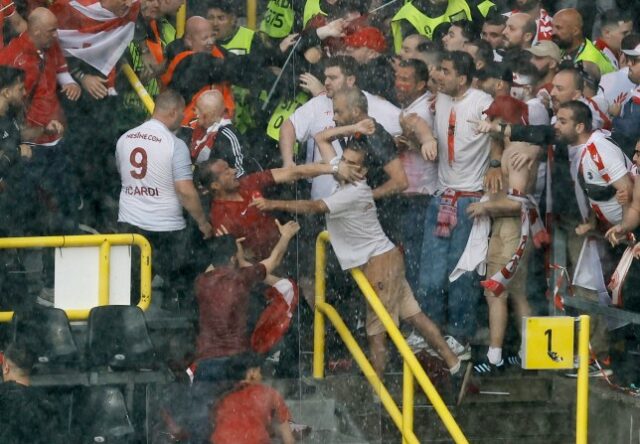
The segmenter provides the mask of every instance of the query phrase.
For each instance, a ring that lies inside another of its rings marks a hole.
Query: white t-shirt
[[[550,117],[549,113],[547,109],[542,102],[537,96],[525,102],[528,106],[529,120],[529,125],[549,125],[550,121]]]
[[[629,67],[625,67],[617,71],[609,73],[602,76],[599,85],[598,93],[595,97],[601,97],[606,105],[605,109],[602,110],[606,112],[608,109],[621,94],[629,93],[628,94],[627,100],[631,98],[632,92],[636,86],[628,77],[629,71]]]
[[[417,193],[430,195],[435,192],[437,187],[438,171],[437,162],[425,160],[420,151],[410,150],[401,152],[400,156],[409,184],[408,188],[403,192],[413,194]],[[431,92],[427,92],[405,108],[402,112],[406,114],[414,113],[426,121],[432,129],[434,118],[430,106],[433,96]]]
[[[175,189],[175,181],[192,180],[192,174],[190,154],[186,144],[175,136],[164,124],[157,120],[152,119],[126,132],[118,140],[116,150],[116,162],[121,178],[121,188],[118,221],[127,223],[148,231],[160,232],[181,230],[186,227],[181,204]]]
[[[313,138],[317,134],[325,129],[336,127],[333,118],[333,108],[332,99],[328,98],[325,93],[315,97],[297,109],[289,118],[294,127],[297,141],[301,143],[306,142],[306,163],[322,162],[322,158]],[[399,122],[400,109],[383,99],[363,91],[368,100],[368,114],[379,123],[393,136],[398,136],[402,132]],[[330,195],[336,183],[332,175],[323,175],[312,179],[311,199],[319,199]],[[342,148],[337,140],[332,143],[337,156],[342,155]]]
[[[481,120],[485,118],[484,113],[494,100],[491,96],[477,89],[470,88],[460,100],[454,101],[452,97],[439,93],[436,100],[434,131],[438,140],[438,190],[443,191],[448,188],[458,191],[480,191],[483,186],[483,178],[488,166],[490,150],[490,140],[488,134],[478,134],[475,130],[475,126],[467,120]],[[448,137],[450,113],[453,107],[455,112],[454,143],[454,154],[453,159],[449,159]]]
[[[385,234],[379,222],[371,188],[363,181],[352,184],[338,185],[330,196],[322,199],[330,210],[326,215],[326,221],[331,243],[342,269],[346,270],[366,264],[370,259],[393,249],[394,245]]]
[[[609,186],[629,173],[632,164],[619,147],[603,136],[599,135],[590,139],[586,144],[579,147],[578,156],[579,163],[578,168],[582,173],[584,179],[587,184],[602,186]],[[595,201],[589,197],[589,203],[598,216],[603,215],[609,224],[618,224],[622,219],[622,207],[614,197],[606,201]]]

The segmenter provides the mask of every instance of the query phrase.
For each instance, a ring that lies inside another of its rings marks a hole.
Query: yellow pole
[[[322,310],[332,323],[349,351],[376,393],[379,397],[381,402],[391,417],[394,423],[403,436],[403,439],[409,444],[420,444],[412,430],[404,430],[403,423],[403,416],[393,399],[371,365],[363,352],[353,337],[337,312],[332,306],[326,303],[319,304],[316,300],[316,310]]]
[[[110,289],[110,252],[111,246],[108,240],[104,240],[100,246],[99,259],[99,281],[98,304],[100,306],[109,305]]]
[[[128,63],[122,64],[122,70],[125,75],[130,83],[132,87],[142,102],[149,113],[152,114],[154,110],[155,105],[153,99],[142,84],[136,74]]]
[[[133,243],[140,248],[140,300],[138,306],[144,311],[148,310],[151,300],[152,265],[152,249],[148,240],[140,234],[133,234]]]
[[[590,317],[587,315],[580,315],[579,320],[578,351],[579,363],[577,383],[576,420],[576,444],[586,444],[588,435],[588,407],[589,385],[589,345]]]
[[[403,363],[403,404],[402,408],[403,420],[403,436],[407,436],[409,431],[413,432],[414,404],[414,378],[410,368],[406,360]],[[403,444],[408,444],[407,438],[403,438]]]
[[[457,444],[468,443],[466,438],[437,391],[429,379],[424,370],[407,344],[402,335],[361,270],[352,268],[351,273],[368,302],[371,307],[383,324],[388,334],[398,349],[401,355],[413,373],[419,384],[424,391],[436,411],[453,439]]]
[[[185,30],[186,18],[186,0],[180,7],[177,12],[176,17],[176,38],[182,38],[184,34]]]
[[[328,233],[325,231],[320,233],[316,240],[316,267],[315,271],[316,277],[315,283],[314,316],[314,343],[313,366],[313,378],[320,379],[324,378],[325,348],[325,322],[323,314],[319,307],[325,303],[326,280],[325,275],[326,253],[326,243],[329,238]]]
[[[257,4],[256,0],[247,0],[247,27],[253,30],[257,29],[256,28],[257,22]]]

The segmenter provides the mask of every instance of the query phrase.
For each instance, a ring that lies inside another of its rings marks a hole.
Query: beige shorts
[[[372,258],[361,268],[382,303],[389,313],[397,327],[399,320],[412,317],[421,312],[420,307],[414,296],[405,276],[404,258],[398,247]],[[373,336],[387,331],[368,303],[367,305],[366,331],[368,336]]]
[[[492,223],[492,230],[488,248],[487,267],[487,279],[492,276],[500,270],[509,262],[516,251],[520,242],[521,221],[520,216],[514,216],[512,217],[499,217],[494,219]],[[507,295],[526,297],[526,287],[528,260],[531,248],[531,242],[528,241],[516,272],[512,279],[507,286],[503,296],[509,296]],[[493,293],[485,290],[485,296],[491,296],[496,297]]]

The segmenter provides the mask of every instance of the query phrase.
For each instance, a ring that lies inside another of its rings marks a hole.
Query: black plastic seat
[[[72,430],[73,442],[82,443],[131,443],[135,442],[135,431],[132,425],[122,392],[116,387],[99,386],[89,388],[80,392],[74,404],[73,413]]]
[[[24,341],[37,358],[34,367],[34,373],[40,373],[77,367],[80,365],[80,355],[72,334],[66,313],[62,309],[47,307],[35,307],[27,312],[15,312],[12,321],[13,341]]]
[[[93,369],[107,367],[113,370],[152,370],[158,368],[157,354],[149,336],[144,314],[138,306],[111,305],[92,308],[88,321],[87,358],[89,367]]]

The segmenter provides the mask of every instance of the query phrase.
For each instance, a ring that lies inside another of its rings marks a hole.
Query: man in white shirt
[[[315,97],[296,110],[283,124],[280,131],[279,146],[285,167],[294,165],[293,148],[296,141],[302,144],[306,142],[306,163],[323,161],[313,138],[322,130],[335,127],[335,123],[333,119],[333,96],[342,89],[354,87],[357,81],[356,74],[357,65],[353,58],[346,56],[336,56],[327,60],[325,67],[325,85],[326,93]],[[400,109],[384,99],[364,92],[367,98],[369,113],[379,123],[393,136],[399,136],[402,132],[399,122]],[[320,198],[330,194],[335,182],[332,176],[326,175],[312,179],[311,198]],[[337,139],[332,145],[339,156],[343,151]]]
[[[436,190],[438,174],[436,161],[425,159],[420,150],[420,140],[430,141],[435,147],[436,142],[432,135],[433,115],[431,108],[435,97],[427,88],[429,77],[427,65],[418,59],[401,60],[396,70],[396,95],[402,107],[401,124],[404,130],[402,137],[396,138],[400,151],[400,158],[409,183],[408,188],[398,196],[394,203],[400,224],[398,232],[406,256],[407,278],[414,292],[418,290],[418,276],[426,208],[430,198]],[[428,134],[421,134],[420,128],[412,125],[412,116],[417,116],[427,123]]]
[[[477,133],[468,120],[482,119],[484,111],[492,104],[492,96],[470,87],[475,71],[473,59],[467,53],[455,51],[444,55],[438,75],[439,91],[436,99],[434,133],[438,142],[438,189],[435,197],[430,201],[426,215],[420,274],[420,290],[417,296],[422,308],[426,312],[451,335],[457,339],[454,350],[458,348],[468,349],[468,340],[475,334],[477,305],[481,294],[478,275],[474,272],[468,272],[449,284],[448,277],[458,262],[465,248],[474,221],[465,213],[470,203],[479,201],[482,194],[484,177],[489,166],[490,154],[490,138]],[[499,161],[496,167],[499,175]]]
[[[156,97],[155,109],[151,119],[139,126],[128,131],[119,138],[116,148],[116,163],[121,179],[118,223],[120,232],[132,232],[141,234],[149,239],[154,250],[154,272],[161,274],[165,282],[169,282],[181,265],[181,260],[186,254],[186,221],[183,215],[183,207],[192,216],[204,237],[211,237],[212,230],[201,205],[192,177],[190,153],[185,143],[176,137],[174,133],[180,126],[185,106],[184,100],[176,91],[167,90]]]
[[[443,359],[450,370],[454,387],[455,402],[459,404],[464,396],[472,365],[456,355],[447,344],[436,325],[421,310],[406,280],[402,253],[386,236],[379,222],[372,190],[363,180],[350,184],[341,181],[331,195],[318,200],[274,201],[261,198],[254,199],[254,205],[265,212],[277,210],[299,213],[325,214],[332,247],[343,270],[360,267],[397,326],[400,319],[408,321],[422,334]],[[372,364],[378,375],[382,376],[387,362],[386,330],[372,309],[368,306],[366,327]],[[349,165],[358,166],[362,175],[367,173],[366,161],[368,153],[357,140],[351,140],[342,153],[342,160]],[[375,127],[368,118],[352,126],[354,132],[372,136]]]

